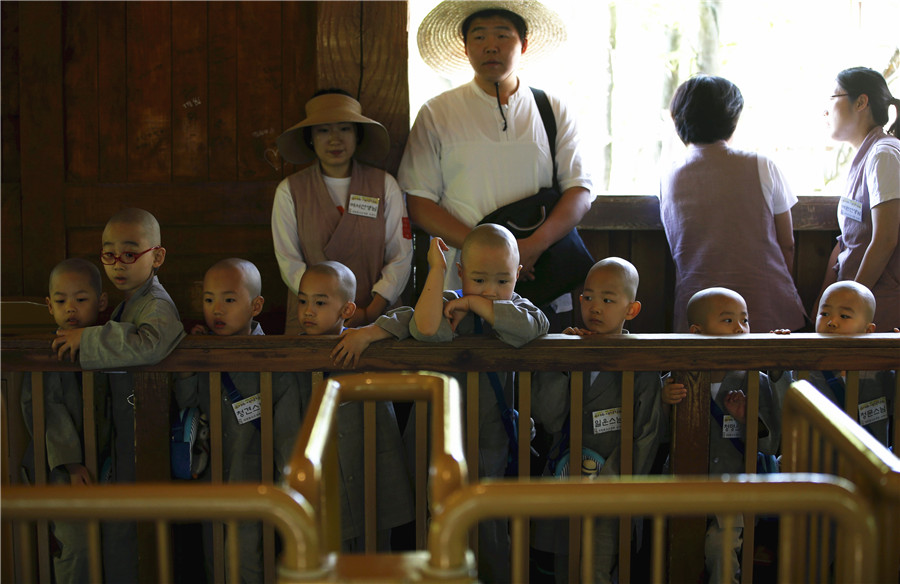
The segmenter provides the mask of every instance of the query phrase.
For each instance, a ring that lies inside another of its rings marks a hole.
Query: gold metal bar
[[[527,526],[527,518],[522,516],[517,516],[512,518],[511,523],[511,582],[526,582],[528,579],[528,543],[527,534],[525,530]]]
[[[581,580],[586,584],[593,582],[594,572],[594,555],[595,549],[593,543],[594,539],[595,517],[588,515],[583,518],[582,523],[582,543],[581,547],[582,553],[582,563]]]
[[[89,573],[91,582],[102,582],[103,579],[100,522],[96,521],[89,521],[87,524],[88,550],[89,556]]]
[[[665,539],[666,533],[665,516],[661,514],[657,514],[653,516],[652,539],[652,545],[651,549],[652,557],[652,564],[651,581],[655,584],[662,584],[664,580],[665,560]]]
[[[545,481],[526,483],[496,481],[466,486],[433,515],[429,545],[431,569],[452,572],[466,566],[466,534],[473,525],[487,518],[510,517],[525,513],[533,517],[551,517],[563,515],[655,514],[702,515],[711,513],[734,516],[743,512],[758,514],[821,513],[829,515],[848,535],[848,544],[843,551],[852,565],[848,573],[850,581],[871,581],[875,572],[876,532],[874,517],[875,509],[850,481],[826,475],[803,474],[799,475],[780,475],[778,482],[754,474],[727,480],[691,479],[608,481],[600,488],[590,482],[579,483],[555,481]]]
[[[167,521],[158,519],[155,523],[156,528],[157,550],[157,573],[163,581],[173,581],[173,567],[169,529],[169,525]]]
[[[238,522],[234,520],[226,521],[227,544],[228,554],[228,566],[227,581],[231,584],[241,584],[240,565],[240,552],[239,545],[240,543]]]

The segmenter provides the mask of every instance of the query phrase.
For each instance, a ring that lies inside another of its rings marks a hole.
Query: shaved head
[[[609,257],[595,263],[589,271],[586,281],[593,273],[601,273],[610,274],[617,278],[623,286],[623,290],[628,297],[628,301],[635,301],[639,282],[639,275],[637,270],[632,263],[618,257]]]
[[[306,273],[320,274],[328,276],[332,278],[337,282],[339,291],[343,295],[342,302],[355,301],[356,291],[357,285],[355,276],[351,270],[342,263],[334,261],[325,261],[308,267]]]
[[[692,296],[688,303],[687,310],[688,325],[704,325],[709,315],[711,309],[716,305],[717,301],[725,299],[736,301],[746,306],[745,301],[741,295],[734,291],[723,287],[713,287],[699,291]]]
[[[130,208],[119,211],[108,220],[107,225],[116,224],[127,224],[136,226],[140,228],[144,237],[151,246],[161,245],[160,227],[156,218],[150,213],[142,209],[134,208]]]
[[[876,308],[876,301],[872,292],[865,286],[857,282],[849,280],[835,282],[828,286],[822,295],[820,302],[820,308],[832,294],[839,292],[844,292],[850,294],[858,299],[863,310],[863,316],[868,324],[873,322]]]
[[[261,295],[261,276],[257,267],[251,262],[247,260],[239,258],[230,258],[221,260],[209,268],[208,273],[218,270],[230,270],[236,273],[240,274],[241,281],[248,292],[251,300]]]
[[[514,260],[517,266],[520,258],[517,241],[510,231],[504,227],[496,224],[487,223],[477,226],[469,232],[464,241],[461,252],[461,263],[465,265],[467,253],[472,247],[485,247],[497,249],[505,249]]]
[[[85,277],[99,298],[102,293],[102,276],[98,268],[90,262],[81,258],[70,258],[59,263],[52,269],[49,279],[49,290],[52,295],[54,288],[54,280],[59,276],[63,274],[75,273]]]

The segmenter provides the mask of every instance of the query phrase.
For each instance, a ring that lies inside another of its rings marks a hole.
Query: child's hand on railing
[[[76,363],[78,354],[83,328],[76,328],[74,329],[57,329],[56,333],[57,338],[52,341],[51,346],[53,351],[57,353],[57,357],[60,361],[64,360],[66,354],[68,351],[71,362]]]
[[[792,334],[791,333],[790,329],[775,329],[770,331],[769,330],[770,334],[786,335]]]
[[[70,481],[73,486],[90,485],[92,482],[89,471],[84,465],[77,463],[68,463],[64,465],[70,476]]]
[[[745,425],[746,419],[746,395],[740,390],[733,390],[728,393],[724,401],[726,411],[740,423]]]
[[[372,342],[387,339],[393,335],[375,324],[371,324],[363,327],[352,329],[345,329],[341,334],[339,341],[330,354],[335,366],[343,368],[354,368],[357,364],[361,355]]]
[[[667,377],[661,392],[661,397],[663,404],[671,405],[680,403],[687,395],[687,389],[684,384],[674,382],[673,378]]]
[[[207,335],[210,331],[204,324],[198,323],[191,328],[190,333],[192,335]]]
[[[577,327],[568,327],[563,330],[562,334],[569,335],[585,336],[589,336],[597,333],[588,329]]]

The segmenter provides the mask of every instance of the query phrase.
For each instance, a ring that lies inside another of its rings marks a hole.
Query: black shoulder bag
[[[541,308],[556,298],[582,284],[594,260],[574,227],[566,236],[553,244],[540,256],[534,267],[535,280],[518,279],[515,291]],[[541,226],[561,197],[556,168],[556,120],[546,95],[542,90],[531,87],[548,137],[552,160],[553,187],[543,188],[536,194],[501,207],[484,217],[478,224],[493,223],[507,227],[517,239],[527,238]]]

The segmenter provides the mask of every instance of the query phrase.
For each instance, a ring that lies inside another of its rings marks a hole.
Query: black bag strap
[[[552,162],[552,171],[553,187],[559,192],[559,186],[557,176],[555,144],[556,145],[557,130],[556,119],[546,94],[543,90],[531,87],[545,130],[548,137]]]

